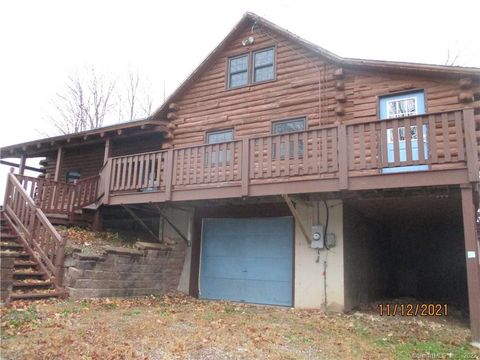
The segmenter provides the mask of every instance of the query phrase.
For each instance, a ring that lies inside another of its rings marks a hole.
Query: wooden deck
[[[97,196],[103,204],[127,204],[153,202],[178,201],[301,193],[355,190],[462,184],[477,182],[479,169],[473,109],[460,110],[387,120],[342,124],[288,134],[247,138],[224,143],[195,146],[109,158],[100,174]],[[399,130],[405,134],[403,139],[399,139]],[[422,171],[417,171],[419,166],[423,166]],[[403,131],[409,128],[417,131]]]

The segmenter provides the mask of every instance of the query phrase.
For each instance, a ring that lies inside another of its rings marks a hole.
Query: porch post
[[[467,277],[469,302],[470,322],[473,343],[480,343],[480,274],[479,251],[476,229],[476,206],[474,205],[473,190],[471,185],[467,184],[461,186],[462,209],[466,257]]]
[[[111,155],[111,142],[110,138],[107,138],[105,142],[104,155],[104,159],[103,164],[105,165],[107,163],[108,159]]]
[[[63,157],[64,153],[63,147],[59,147],[57,153],[56,166],[55,168],[54,181],[58,182],[60,178],[60,174],[63,161]]]
[[[20,175],[24,175],[25,168],[26,162],[26,156],[24,153],[21,157],[19,167],[19,173]]]

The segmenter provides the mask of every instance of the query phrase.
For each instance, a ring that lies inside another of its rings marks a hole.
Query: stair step
[[[45,291],[45,292],[23,293],[12,293],[10,298],[12,301],[17,300],[29,300],[42,299],[54,297],[59,297],[65,294],[63,292],[55,291]]]
[[[45,276],[45,273],[40,271],[34,271],[26,272],[18,271],[14,271],[13,273],[13,277],[16,278],[20,278],[33,277],[37,278],[40,277]]]
[[[15,291],[15,288],[41,288],[50,287],[53,285],[49,279],[48,281],[38,282],[23,282],[19,281],[13,282],[13,287]]]
[[[0,235],[0,240],[3,241],[9,239],[9,240],[13,239],[17,239],[18,237],[16,235],[8,233],[1,232]]]
[[[30,259],[30,254],[28,252],[22,251],[23,252],[18,252],[18,256],[17,258],[21,260],[28,259]]]
[[[0,249],[5,250],[13,250],[17,251],[22,249],[25,247],[22,245],[17,243],[9,242],[0,242]]]
[[[28,260],[17,260],[14,262],[14,266],[17,267],[36,267],[38,264],[36,262]]]

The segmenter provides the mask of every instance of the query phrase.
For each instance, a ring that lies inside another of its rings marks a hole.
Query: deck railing
[[[48,214],[69,214],[79,209],[96,201],[99,175],[94,176],[79,180],[75,183],[68,184],[47,179],[36,178],[22,175],[15,175],[22,187],[39,208],[44,212]]]
[[[36,259],[41,267],[58,288],[61,286],[63,278],[63,265],[65,253],[65,240],[58,233],[49,221],[41,209],[36,205],[34,201],[14,175],[10,173],[7,178],[6,193],[4,204],[5,210],[12,222],[12,224],[19,235],[21,240],[30,252]]]
[[[433,170],[432,166],[448,164],[468,168],[471,181],[478,179],[478,162],[472,109],[460,110],[384,120],[375,119],[367,122],[341,124],[300,132],[251,138],[216,144],[203,145],[111,158],[101,176],[111,175],[103,184],[108,194],[150,191],[165,192],[169,198],[172,191],[180,190],[214,188],[231,185],[242,185],[243,194],[248,194],[248,187],[253,183],[287,181],[302,178],[338,178],[340,190],[348,188],[348,177],[390,173],[400,170],[405,171]]]

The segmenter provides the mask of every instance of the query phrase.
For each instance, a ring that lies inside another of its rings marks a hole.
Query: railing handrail
[[[29,251],[37,260],[39,265],[46,273],[58,289],[60,288],[63,280],[63,267],[64,263],[66,239],[62,238],[39,207],[37,207],[34,201],[23,187],[14,174],[8,173],[5,202],[5,209],[7,213],[13,221],[14,225],[22,241]],[[48,242],[48,246],[41,246],[44,241]],[[52,239],[55,245],[51,246]],[[19,227],[24,231],[18,231]]]
[[[99,177],[100,175],[98,174],[96,175],[91,176],[83,178],[82,178],[76,181],[76,183],[72,184],[67,184],[70,185],[78,185],[80,183],[87,182]]]
[[[46,216],[41,209],[37,207],[34,201],[25,190],[20,183],[13,174],[9,173],[8,175],[14,185],[16,189],[21,195],[31,206],[35,208],[36,214],[39,219],[47,228],[55,238],[55,239],[61,243],[65,241],[63,239],[53,226],[48,220]]]

